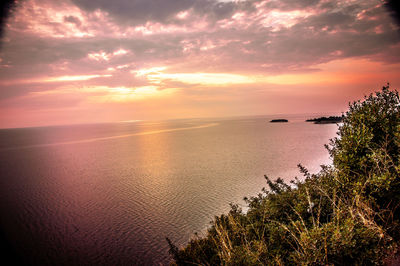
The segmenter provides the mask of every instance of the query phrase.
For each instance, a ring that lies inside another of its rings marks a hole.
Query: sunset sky
[[[270,114],[325,113],[339,114],[346,109],[349,101],[358,99],[390,82],[392,88],[400,88],[400,30],[381,0],[246,0],[239,1],[197,0],[96,0],[27,0],[19,1],[3,27],[2,46],[0,52],[0,127],[14,127],[135,120],[154,120],[199,117],[215,117]]]

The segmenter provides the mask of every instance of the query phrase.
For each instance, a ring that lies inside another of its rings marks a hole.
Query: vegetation
[[[314,124],[322,124],[333,123],[337,123],[342,122],[343,118],[343,116],[330,116],[328,117],[322,117],[310,119],[307,119],[306,122],[314,122]]]
[[[179,249],[167,239],[170,245],[170,252],[176,265],[319,265],[356,265],[383,264],[391,259],[398,249],[400,241],[400,162],[400,102],[398,92],[389,89],[387,84],[382,90],[351,104],[338,130],[338,136],[332,140],[327,147],[333,159],[333,166],[323,166],[319,174],[310,174],[304,167],[298,165],[305,177],[303,181],[297,179],[288,185],[281,179],[273,181],[266,177],[269,189],[264,189],[258,196],[245,199],[249,208],[245,214],[237,205],[232,205],[229,213],[215,218],[204,237],[195,237],[184,249]]]

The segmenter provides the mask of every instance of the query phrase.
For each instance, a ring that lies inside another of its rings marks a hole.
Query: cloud
[[[71,15],[67,16],[64,16],[64,22],[72,23],[73,24],[77,26],[78,27],[80,27],[82,23],[81,22],[79,18]]]
[[[3,35],[3,33],[4,25],[7,19],[14,10],[16,5],[16,1],[14,0],[5,0],[0,2],[0,39],[2,39]]]
[[[61,17],[64,24],[70,24],[77,28],[85,26],[92,36],[58,38],[40,35],[40,32],[22,32],[11,27],[1,57],[10,66],[57,64],[64,60],[78,66],[77,71],[86,69],[97,70],[135,63],[139,67],[165,61],[176,63],[183,61],[188,62],[181,67],[189,67],[197,71],[201,68],[211,68],[205,62],[212,62],[211,71],[219,70],[273,72],[300,70],[306,71],[314,65],[336,59],[357,56],[369,56],[376,59],[373,55],[399,43],[399,37],[392,26],[392,22],[382,6],[372,4],[377,1],[360,1],[342,2],[279,0],[281,1],[245,1],[233,2],[199,1],[72,1],[78,6],[65,8],[76,15],[69,15],[65,11]],[[51,10],[47,10],[49,18],[40,18],[47,25],[53,23],[53,36],[70,36],[60,23],[51,22]],[[185,11],[196,19],[184,22],[176,22],[176,14]],[[42,27],[35,22],[35,15],[20,28]],[[113,55],[119,49],[131,54],[117,57]],[[94,18],[96,12],[107,14],[99,21]],[[205,23],[205,28],[195,27],[195,21]],[[114,31],[114,35],[109,36],[105,33]],[[119,20],[125,20],[121,25],[115,22]],[[23,24],[21,17],[15,20]],[[173,27],[169,23],[178,23]],[[103,23],[103,30],[98,26]],[[48,4],[48,8],[56,8]],[[95,62],[89,62],[88,58]]]
[[[398,1],[394,0],[386,0],[385,2],[385,6],[389,11],[391,15],[396,21],[399,26],[400,26],[400,4]]]
[[[377,0],[330,1],[326,0],[257,0],[235,1],[199,0],[143,0],[127,1],[123,0],[107,1],[71,0],[53,1],[26,0],[21,2],[7,23],[0,53],[0,103],[35,93],[61,90],[67,85],[83,88],[89,87],[108,88],[148,88],[142,92],[157,90],[180,89],[170,91],[180,96],[199,93],[210,102],[212,97],[216,97],[212,90],[231,95],[228,89],[234,86],[257,88],[256,84],[290,83],[294,89],[298,75],[310,75],[297,81],[307,83],[313,75],[322,82],[327,75],[321,66],[340,60],[364,60],[381,64],[397,65],[400,61],[400,36],[397,25],[383,3]],[[144,69],[150,69],[161,66],[166,67],[161,71],[140,76],[135,74]],[[84,103],[89,94],[82,92],[81,97],[75,92],[73,99],[82,98],[77,102]],[[54,81],[58,77],[93,77],[64,80]],[[45,94],[36,94],[36,98],[51,96]],[[194,102],[194,96],[186,98]],[[348,71],[354,71],[347,64]]]
[[[150,21],[164,22],[172,18],[173,14],[176,14],[191,7],[195,1],[193,0],[174,0],[170,1],[158,0],[145,0],[123,1],[113,1],[101,0],[97,1],[83,0],[71,0],[74,4],[85,11],[92,12],[99,10],[106,12],[112,16],[118,23],[129,23],[135,25],[141,24]]]

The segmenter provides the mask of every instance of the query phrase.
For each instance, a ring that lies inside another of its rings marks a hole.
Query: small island
[[[271,123],[277,123],[288,122],[288,120],[286,119],[274,119],[269,122]]]
[[[327,117],[322,117],[310,119],[307,119],[306,122],[314,122],[314,124],[326,124],[335,123],[339,123],[343,121],[343,116],[331,116]]]

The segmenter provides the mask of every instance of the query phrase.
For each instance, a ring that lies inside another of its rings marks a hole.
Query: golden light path
[[[73,141],[59,142],[43,144],[30,145],[26,146],[14,147],[2,149],[0,149],[2,151],[13,150],[26,149],[40,147],[50,147],[55,146],[66,145],[86,143],[90,143],[92,142],[108,140],[124,138],[135,136],[149,135],[162,133],[169,132],[180,131],[205,128],[219,125],[219,123],[209,123],[201,125],[197,126],[166,129],[149,131],[141,132],[130,134],[119,135],[106,137],[102,137],[85,139],[77,140]]]
[[[105,77],[109,77],[113,76],[109,74],[107,75],[81,75],[67,76],[63,76],[51,78],[48,78],[40,81],[47,82],[54,82],[73,81],[83,81],[92,79],[96,78]]]

